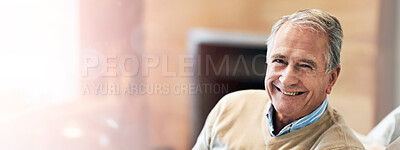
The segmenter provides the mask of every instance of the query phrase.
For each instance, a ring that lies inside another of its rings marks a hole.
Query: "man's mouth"
[[[286,92],[275,86],[277,89],[279,91],[285,95],[293,96],[300,95],[306,92]]]

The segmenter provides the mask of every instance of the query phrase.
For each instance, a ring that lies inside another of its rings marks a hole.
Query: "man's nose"
[[[283,85],[284,87],[288,87],[294,85],[295,85],[299,82],[298,77],[298,72],[294,66],[287,66],[283,71],[280,77],[279,76],[279,80]]]

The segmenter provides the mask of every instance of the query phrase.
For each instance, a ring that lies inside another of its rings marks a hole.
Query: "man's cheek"
[[[269,69],[271,70],[267,70],[266,74],[266,78],[271,79],[271,78],[275,78],[279,77],[279,72],[273,69]]]
[[[270,64],[268,68],[267,66],[266,72],[266,76],[269,76],[273,74],[274,73],[276,73],[275,69],[274,69]]]

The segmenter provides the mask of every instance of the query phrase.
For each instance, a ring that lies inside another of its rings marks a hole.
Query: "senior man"
[[[247,149],[251,150],[266,149],[365,149],[346,124],[340,114],[328,104],[327,95],[331,93],[333,87],[340,73],[340,53],[343,35],[339,21],[334,17],[320,10],[314,9],[300,10],[292,15],[284,16],[273,26],[267,41],[268,48],[266,57],[267,70],[265,78],[265,90],[248,90],[231,93],[223,97],[213,109],[209,115],[193,149],[197,150],[210,149]]]

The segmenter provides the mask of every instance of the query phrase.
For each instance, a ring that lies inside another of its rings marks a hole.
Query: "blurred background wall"
[[[0,80],[3,85],[0,89],[0,131],[0,146],[11,149],[169,149],[183,150],[192,147],[190,104],[190,92],[174,93],[170,92],[135,94],[122,94],[116,92],[118,88],[137,85],[186,85],[190,83],[191,77],[180,73],[179,56],[188,55],[188,32],[194,28],[202,28],[267,36],[272,26],[281,16],[290,14],[301,9],[310,8],[321,9],[335,16],[340,20],[344,33],[344,39],[342,51],[342,71],[329,99],[330,104],[343,114],[347,123],[355,130],[366,135],[382,118],[398,104],[396,95],[398,87],[396,83],[396,59],[397,23],[391,22],[399,14],[395,9],[399,7],[397,1],[361,0],[314,1],[316,0],[292,1],[254,0],[250,1],[238,0],[200,1],[188,0],[115,0],[49,1],[35,1],[1,2],[0,16],[4,18],[1,38],[3,42]],[[131,68],[137,75],[127,75],[126,71],[132,72]],[[124,63],[118,61],[132,55]],[[125,67],[125,73],[121,73],[120,67]],[[176,72],[171,74],[165,75],[165,72]]]

